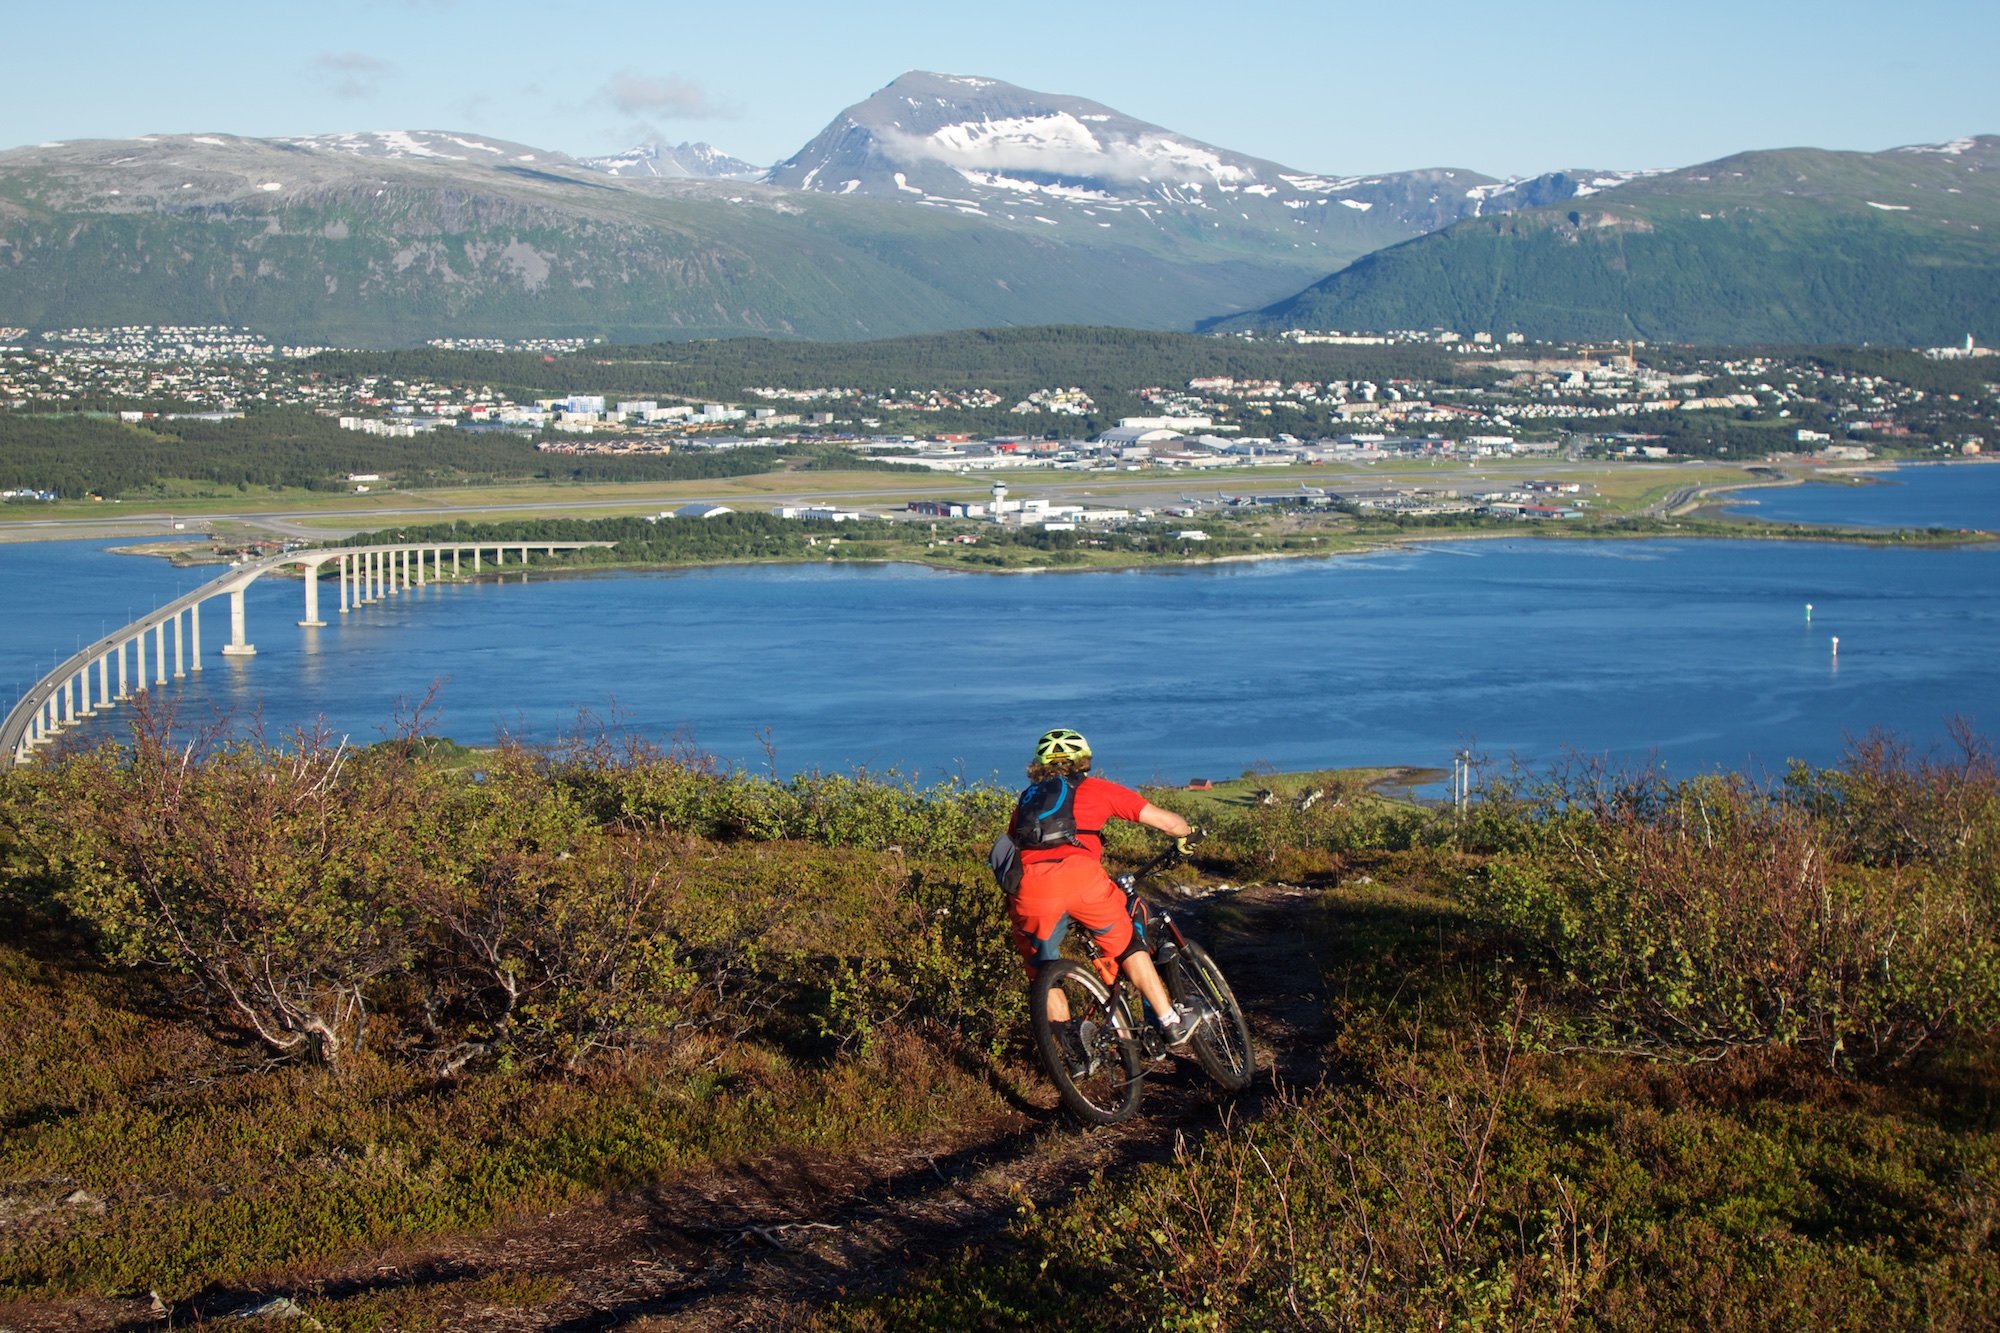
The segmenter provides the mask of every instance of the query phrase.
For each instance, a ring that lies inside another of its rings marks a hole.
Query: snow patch
[[[1349,199],[1342,199],[1338,201],[1344,206],[1363,212],[1369,211],[1374,206],[1372,202]]]
[[[906,162],[937,160],[958,169],[1002,173],[1028,173],[1132,181],[1151,178],[1182,179],[1198,176],[1220,183],[1254,181],[1254,173],[1224,160],[1216,151],[1155,132],[1100,140],[1083,120],[1067,111],[956,123],[939,129],[923,139],[909,134],[882,134],[883,147],[893,157]]]
[[[328,151],[378,157],[399,158],[408,157],[465,162],[465,157],[437,151],[421,140],[416,133],[398,130],[368,132],[349,132],[326,135],[281,139],[280,142]]]
[[[282,190],[282,183],[278,182],[267,182],[261,184],[257,187],[259,191],[266,192],[276,192]]]
[[[921,189],[908,185],[906,175],[900,171],[893,174],[894,183],[899,191],[921,195],[924,193]]]
[[[991,188],[1041,194],[1072,201],[1087,201],[1103,203],[1118,203],[1115,195],[1081,186],[1031,181],[1008,176],[995,172],[983,172],[959,167],[958,174],[970,183]],[[902,174],[898,173],[896,178],[900,185]]]
[[[1911,211],[1911,206],[1890,204],[1871,201],[1865,201],[1869,207],[1885,211]]]
[[[1960,155],[1978,146],[1974,137],[1962,137],[1940,144],[1907,146],[1898,150],[1904,152],[1937,154],[1953,156]]]
[[[214,146],[227,146],[226,141],[217,137],[205,135],[197,135],[192,137],[192,142]]]
[[[1330,193],[1346,190],[1365,182],[1358,177],[1334,178],[1312,175],[1281,174],[1280,179],[1297,190],[1308,193]]]

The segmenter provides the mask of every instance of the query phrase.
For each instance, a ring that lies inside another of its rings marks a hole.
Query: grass
[[[1574,1020],[1591,1009],[1563,981],[1521,966],[1546,940],[1498,918],[1466,889],[1498,853],[1561,862],[1566,839],[1585,860],[1615,806],[1563,799],[1531,814],[1503,789],[1480,817],[1448,839],[1352,848],[1318,875],[1313,932],[1332,1031],[1325,1082],[1282,1092],[1275,1106],[1047,1213],[1023,1212],[1006,1239],[914,1276],[891,1295],[841,1302],[815,1315],[818,1330],[1035,1329],[1069,1323],[1114,1329],[1355,1328],[1768,1329],[1990,1328],[2000,1285],[2000,1066],[1991,977],[1971,985],[1984,1014],[1899,1061],[1865,1064],[1810,1041],[1774,1037],[1708,1053],[1691,1044],[1641,1060],[1584,1039]],[[1996,786],[1990,754],[1973,744],[1962,762],[1916,761],[1863,745],[1840,773],[1793,777],[1820,812],[1820,851],[1847,869],[1922,862],[1976,897],[1971,912],[1989,923]],[[1674,798],[1695,794],[1721,819],[1759,809],[1757,801],[1699,785],[1646,789],[1644,825],[1675,828]],[[1628,844],[1612,863],[1644,879],[1660,852]],[[1751,865],[1759,847],[1717,843],[1715,862]],[[1597,945],[1609,955],[1639,957],[1645,940]]]
[[[655,499],[717,498],[727,496],[836,495],[855,503],[868,503],[870,497],[982,498],[990,482],[983,476],[791,471],[687,482],[588,483],[550,482],[405,490],[385,489],[364,494],[256,488],[244,493],[186,494],[190,516],[253,516],[265,513],[366,513],[419,505],[463,511],[470,516],[494,515],[498,506],[534,505],[538,514],[565,515],[567,506],[608,501],[629,503],[637,513]],[[1742,467],[1645,463],[1589,464],[1492,460],[1473,468],[1386,463],[1366,466],[1228,468],[1198,474],[1073,473],[1035,468],[996,473],[1015,487],[1049,488],[1051,494],[1084,489],[1103,496],[1212,490],[1219,481],[1226,490],[1247,483],[1388,483],[1445,484],[1450,477],[1475,475],[1499,481],[1557,475],[1590,481],[1611,505],[1635,507],[1683,485],[1753,479]],[[36,518],[101,519],[122,509],[161,503],[150,498],[130,497],[121,504],[62,501],[33,508]]]
[[[1498,1327],[1640,1329],[1986,1328],[2000,1290],[2000,1060],[1986,1038],[1885,1082],[1856,1082],[1795,1051],[1767,1048],[1697,1065],[1517,1049],[1508,1057],[1508,1007],[1490,988],[1495,935],[1434,886],[1419,857],[1383,857],[1368,879],[1321,891],[1317,932],[1336,1024],[1339,1074],[1323,1086],[1292,1092],[1263,1114],[1046,1214],[1024,1214],[1007,1241],[916,1277],[890,1297],[842,1303],[816,1316],[820,1330],[1037,1329],[1068,1323],[1115,1329]]]
[[[376,1054],[341,1072],[266,1065],[250,1053],[217,1044],[194,1022],[162,1021],[157,998],[132,979],[86,974],[16,947],[0,947],[0,1009],[8,1028],[0,1118],[9,1128],[0,1158],[10,1243],[0,1264],[0,1288],[16,1295],[159,1290],[171,1297],[246,1279],[278,1280],[402,1238],[471,1230],[526,1212],[554,1209],[712,1162],[748,1157],[781,1145],[852,1151],[941,1134],[1004,1109],[984,1081],[920,1041],[901,1037],[831,1065],[762,1044],[703,1039],[562,1080],[521,1073],[442,1081],[421,1068]],[[81,1189],[93,1202],[66,1204]]]

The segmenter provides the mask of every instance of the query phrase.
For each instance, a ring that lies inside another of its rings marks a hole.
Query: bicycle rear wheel
[[[1195,1034],[1190,1044],[1201,1067],[1217,1084],[1233,1094],[1248,1087],[1257,1072],[1250,1032],[1237,1000],[1212,957],[1197,944],[1190,942],[1166,971],[1169,990],[1176,1003],[1204,1004],[1210,1011],[1210,1017]]]
[[[1119,1040],[1112,1019],[1113,994],[1092,967],[1061,958],[1042,966],[1031,992],[1030,1007],[1038,1052],[1067,1109],[1087,1124],[1106,1125],[1124,1121],[1136,1113],[1144,1086],[1139,1056],[1131,1041]],[[1060,1026],[1049,1021],[1049,996],[1058,990],[1067,1001],[1070,1020]]]

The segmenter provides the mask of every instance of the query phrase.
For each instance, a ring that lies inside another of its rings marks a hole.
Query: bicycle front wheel
[[[1067,1109],[1087,1124],[1104,1125],[1122,1122],[1136,1113],[1144,1086],[1139,1054],[1130,1040],[1120,1040],[1112,1016],[1113,996],[1094,968],[1063,958],[1043,965],[1031,991],[1030,1006],[1038,1052]],[[1049,1017],[1050,997],[1059,993],[1067,1004],[1068,1020],[1054,1023]]]
[[[1190,941],[1167,971],[1169,991],[1176,1002],[1208,1009],[1209,1016],[1190,1042],[1197,1060],[1208,1075],[1229,1093],[1239,1092],[1248,1087],[1257,1072],[1250,1031],[1236,998],[1212,957],[1198,945]]]

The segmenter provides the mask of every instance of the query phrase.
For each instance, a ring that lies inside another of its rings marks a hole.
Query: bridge
[[[168,639],[172,639],[172,680],[203,670],[201,612],[204,602],[229,596],[229,636],[219,649],[224,656],[249,657],[256,651],[247,638],[245,590],[261,576],[287,566],[300,566],[304,577],[304,628],[320,627],[321,582],[330,571],[337,579],[340,615],[427,585],[465,578],[468,554],[471,576],[481,575],[488,552],[496,566],[505,568],[510,554],[525,567],[531,552],[556,552],[615,545],[609,541],[407,542],[403,543],[297,550],[241,562],[210,582],[137,619],[79,651],[38,681],[0,721],[0,753],[23,765],[58,736],[154,685],[168,685]]]

